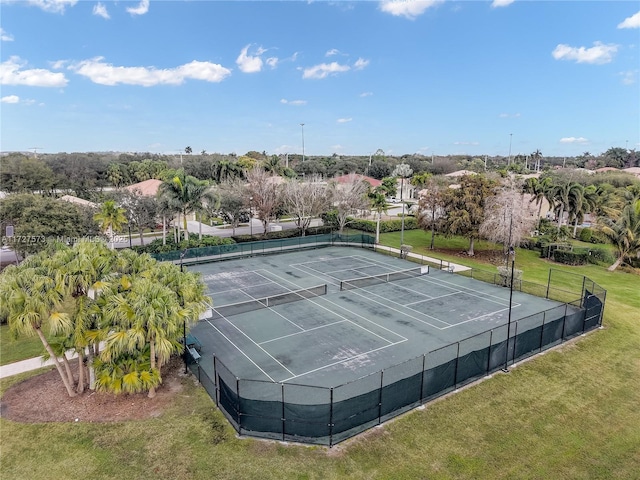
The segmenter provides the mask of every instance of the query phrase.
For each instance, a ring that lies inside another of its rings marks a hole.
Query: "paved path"
[[[426,256],[421,254],[412,253],[408,253],[408,257],[420,260],[424,264],[439,266],[440,269],[452,272],[460,272],[470,270],[471,268],[463,265],[452,263],[448,261]],[[375,249],[378,250],[394,253],[400,256],[400,250],[382,245],[376,245]]]

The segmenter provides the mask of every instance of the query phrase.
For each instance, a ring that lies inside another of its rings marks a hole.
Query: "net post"
[[[379,395],[379,409],[378,420],[378,424],[381,424],[382,402],[383,382],[383,380],[384,370],[381,370]]]

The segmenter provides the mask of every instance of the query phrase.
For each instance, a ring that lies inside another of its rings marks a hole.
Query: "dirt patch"
[[[11,387],[7,390],[0,401],[0,416],[13,421],[27,423],[56,422],[113,422],[151,418],[159,416],[173,401],[176,396],[183,388],[181,380],[184,376],[184,366],[179,358],[174,358],[163,369],[163,384],[157,390],[157,395],[152,399],[145,394],[128,394],[116,395],[89,391],[75,397],[69,397],[56,369],[30,378]]]

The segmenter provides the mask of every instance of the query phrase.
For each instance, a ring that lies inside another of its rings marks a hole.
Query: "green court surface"
[[[202,345],[200,367],[213,377],[213,355],[239,379],[334,387],[380,371],[495,328],[493,343],[507,338],[506,326],[509,314],[509,289],[433,268],[429,269],[408,261],[359,248],[330,247],[314,250],[197,265],[188,268],[202,273],[213,302],[213,308],[207,319],[201,321],[191,330]],[[512,330],[518,320],[557,308],[559,317],[565,315],[565,304],[514,291],[511,307]],[[378,277],[370,280],[349,280],[370,276]],[[387,280],[386,274],[400,271]]]

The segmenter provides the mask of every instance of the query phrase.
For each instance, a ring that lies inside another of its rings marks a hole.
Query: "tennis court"
[[[515,331],[523,338],[527,330],[541,330],[535,334],[542,338],[546,320],[546,334],[552,343],[556,341],[558,326],[550,327],[556,322],[580,310],[579,305],[569,311],[567,304],[514,291],[511,306],[511,330],[507,332],[510,289],[361,248],[329,247],[319,249],[197,265],[188,268],[201,272],[214,304],[206,315],[191,331],[202,346],[197,368],[211,381],[216,401],[239,432],[272,438],[285,438],[331,444],[371,426],[366,418],[354,419],[361,408],[354,404],[344,411],[358,411],[342,428],[336,428],[335,420],[314,422],[313,415],[325,415],[324,407],[346,402],[412,378],[419,372],[421,379],[419,400],[425,400],[424,379],[427,356],[431,367],[443,368],[456,361],[455,386],[464,370],[456,359],[462,356],[484,352],[472,360],[468,380],[505,362],[509,351],[516,358]],[[386,414],[393,416],[412,402],[400,402]],[[288,417],[278,410],[273,404],[288,406]],[[291,411],[293,405],[305,411],[297,417]],[[384,416],[381,408],[376,418],[380,422]]]

